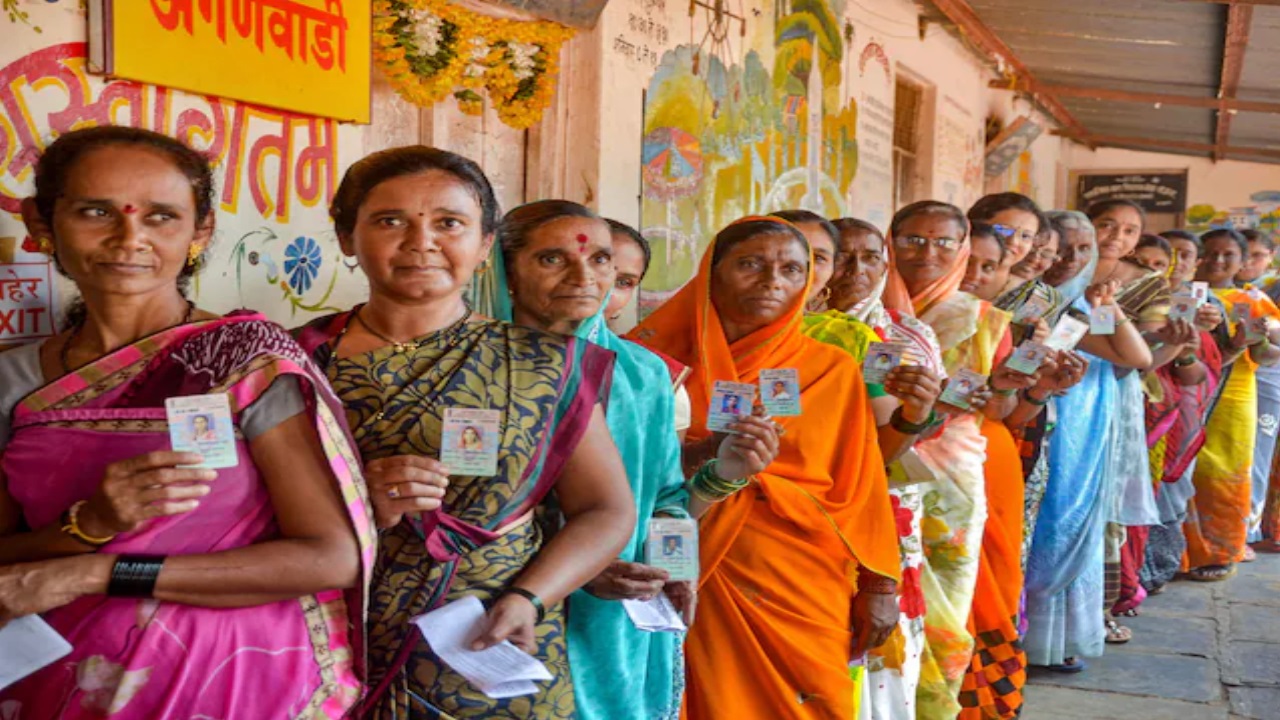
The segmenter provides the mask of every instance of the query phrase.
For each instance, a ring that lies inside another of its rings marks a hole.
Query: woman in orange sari
[[[707,425],[715,381],[757,383],[762,369],[797,369],[802,415],[774,418],[780,427],[776,460],[739,491],[707,494],[695,476],[693,497],[715,502],[701,520],[701,571],[699,613],[688,637],[685,717],[690,720],[733,719],[847,719],[854,716],[854,688],[848,664],[885,638],[897,623],[895,589],[900,570],[896,531],[874,419],[858,365],[842,350],[802,335],[801,326],[811,275],[811,254],[803,235],[792,224],[778,218],[747,218],[724,229],[708,249],[694,279],[636,329],[635,338],[693,368],[688,384],[694,410],[686,463],[718,444]],[[704,464],[697,475],[716,472]]]

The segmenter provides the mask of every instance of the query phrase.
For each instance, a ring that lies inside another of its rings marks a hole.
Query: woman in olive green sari
[[[624,470],[601,411],[612,370],[613,354],[590,344],[475,316],[463,298],[468,284],[491,248],[498,215],[492,190],[477,165],[454,154],[419,146],[384,151],[366,158],[350,168],[335,197],[331,212],[344,253],[357,258],[370,281],[371,300],[353,311],[317,320],[302,331],[300,340],[324,368],[345,405],[354,436],[364,458],[376,520],[383,530],[370,601],[370,693],[364,712],[374,718],[573,718],[575,705],[568,666],[561,601],[607,566],[631,536],[636,516]],[[500,700],[490,698],[441,661],[413,627],[412,618],[469,595],[481,599],[489,609],[474,641],[477,649],[508,639],[543,662],[554,676],[533,694]],[[496,475],[452,472],[440,461],[445,414],[456,409],[498,411],[497,428],[482,439],[498,443]],[[565,522],[551,538],[532,516],[553,494]]]

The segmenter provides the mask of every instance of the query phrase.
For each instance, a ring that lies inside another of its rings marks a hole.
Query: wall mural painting
[[[1203,232],[1213,229],[1225,228],[1244,229],[1256,229],[1270,234],[1276,241],[1280,243],[1280,191],[1268,190],[1253,193],[1250,197],[1251,204],[1234,207],[1218,208],[1213,205],[1203,203],[1190,205],[1186,212],[1186,226],[1194,232]]]
[[[363,294],[362,285],[339,251],[326,211],[341,169],[338,138],[346,131],[335,121],[122,80],[108,80],[88,73],[85,42],[50,44],[5,63],[0,56],[0,277],[10,264],[27,283],[22,288],[42,290],[43,298],[14,298],[12,292],[0,292],[0,318],[13,306],[33,309],[47,320],[33,333],[12,323],[0,324],[0,343],[49,335],[56,293],[51,291],[52,275],[38,273],[48,262],[27,236],[19,215],[21,199],[30,194],[33,168],[41,150],[58,134],[86,126],[116,124],[156,130],[184,140],[213,158],[217,188],[217,231],[206,268],[193,287],[195,298],[208,308],[222,312],[238,307],[256,307],[282,323],[296,324],[312,313],[331,311]],[[46,283],[35,289],[36,278]]]
[[[744,215],[801,207],[834,217],[845,213],[849,188],[858,168],[857,104],[841,99],[846,45],[853,28],[842,23],[843,4],[819,0],[780,1],[777,13],[751,19],[754,27],[740,58],[724,57],[686,44],[665,53],[648,87],[642,154],[643,173],[642,226],[658,260],[642,288],[641,313],[662,303],[691,277],[713,232]]]

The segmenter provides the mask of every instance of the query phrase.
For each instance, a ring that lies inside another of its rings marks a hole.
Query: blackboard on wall
[[[1075,207],[1083,211],[1094,203],[1106,200],[1128,200],[1136,203],[1149,213],[1183,215],[1187,204],[1187,171],[1168,172],[1135,172],[1098,174],[1092,173],[1077,175],[1075,198]]]

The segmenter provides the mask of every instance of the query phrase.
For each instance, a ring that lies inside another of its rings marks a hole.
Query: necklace
[[[69,360],[70,351],[73,343],[77,340],[84,325],[83,321],[76,324],[71,333],[59,351],[59,359],[62,370],[64,374],[70,374],[73,369],[70,365]],[[191,322],[195,311],[195,304],[188,300],[187,303],[187,308],[182,319],[177,325],[184,325]]]
[[[365,306],[361,305],[353,314],[352,320],[357,322],[376,338],[390,345],[397,354],[411,353],[416,351],[427,342],[427,338],[434,336],[436,332],[429,333],[425,336],[402,342],[394,340],[375,329],[362,317],[362,312]],[[471,308],[467,307],[463,317],[443,330],[447,332],[466,323],[471,314]],[[338,339],[339,343],[345,334],[351,323],[347,323]],[[335,352],[338,343],[334,342]]]

